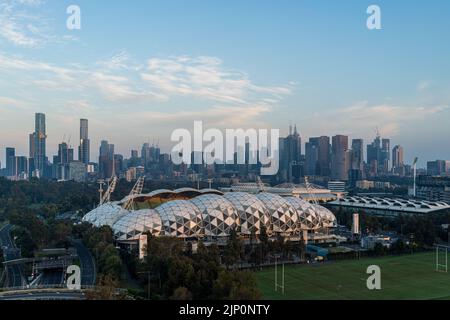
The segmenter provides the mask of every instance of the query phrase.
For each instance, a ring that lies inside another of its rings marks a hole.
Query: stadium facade
[[[173,191],[169,190],[159,190],[146,194],[137,194],[128,196],[120,201],[104,203],[86,215],[82,220],[98,227],[109,226],[113,229],[117,241],[137,240],[142,234],[149,233],[156,237],[163,236],[179,237],[188,240],[201,240],[212,241],[228,237],[233,230],[243,237],[260,234],[263,227],[270,236],[281,235],[285,237],[300,237],[306,232],[312,233],[330,229],[337,226],[336,217],[327,209],[296,197],[282,197],[276,194],[265,192],[254,194],[242,192],[223,192],[211,189],[201,190],[184,188]]]

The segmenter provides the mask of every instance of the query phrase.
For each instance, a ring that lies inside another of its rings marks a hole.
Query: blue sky
[[[170,133],[177,128],[192,128],[194,120],[204,120],[205,126],[222,128],[253,127],[280,128],[285,134],[290,122],[297,125],[304,138],[321,135],[348,134],[352,138],[372,139],[376,127],[395,144],[404,145],[407,161],[418,155],[422,161],[433,159],[450,159],[450,41],[450,3],[445,0],[422,1],[308,0],[275,1],[259,0],[194,0],[134,1],[114,0],[0,0],[0,154],[0,159],[4,159],[4,146],[16,146],[19,154],[27,154],[27,134],[33,131],[33,112],[46,112],[49,138],[47,155],[52,156],[64,135],[72,137],[72,145],[77,146],[79,117],[89,118],[93,156],[97,154],[100,139],[108,139],[120,152],[128,156],[130,148],[139,148],[143,142],[157,140],[168,152]],[[380,5],[382,15],[382,31],[366,29],[366,8],[372,4]],[[81,9],[82,30],[66,29],[66,7],[76,3]]]

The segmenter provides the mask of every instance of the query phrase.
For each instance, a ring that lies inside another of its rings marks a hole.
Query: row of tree
[[[260,296],[253,273],[246,271],[233,270],[224,267],[220,260],[224,259],[231,267],[237,257],[237,252],[241,252],[240,244],[231,238],[229,244],[223,251],[216,245],[206,246],[200,241],[194,251],[191,246],[179,239],[166,237],[156,238],[149,235],[146,250],[146,256],[143,261],[135,260],[130,263],[130,270],[139,281],[143,288],[152,299],[200,300],[205,299],[258,299]]]

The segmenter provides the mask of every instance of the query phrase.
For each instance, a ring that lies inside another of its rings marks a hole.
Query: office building
[[[86,119],[81,119],[80,122],[80,143],[78,153],[78,160],[82,163],[86,165],[88,165],[90,161],[90,143],[88,131],[88,120]]]
[[[349,162],[350,154],[348,148],[348,136],[341,135],[337,135],[332,138],[332,145],[331,168],[331,179],[335,180],[344,181],[348,181]]]

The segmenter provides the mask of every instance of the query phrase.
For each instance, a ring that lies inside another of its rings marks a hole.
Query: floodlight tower
[[[413,190],[413,195],[415,199],[417,195],[416,192],[416,182],[417,170],[417,166],[418,158],[417,156],[414,160],[413,165],[413,177],[414,181]]]

